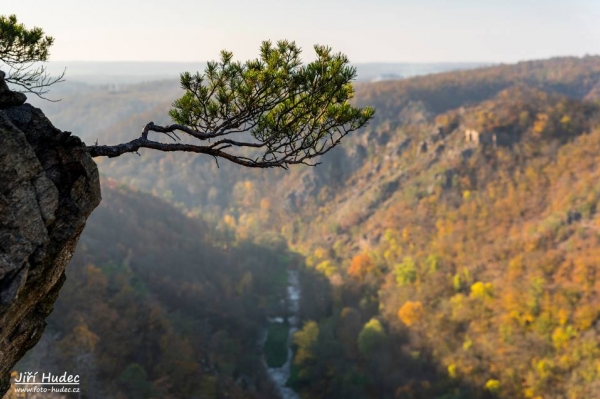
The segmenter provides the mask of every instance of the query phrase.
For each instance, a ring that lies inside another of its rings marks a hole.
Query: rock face
[[[51,311],[65,278],[65,269],[73,253],[88,216],[99,203],[101,199],[98,171],[95,164],[80,139],[55,128],[40,110],[24,103],[26,99],[23,94],[10,91],[4,80],[4,74],[0,72],[0,398],[9,387],[9,373],[16,362],[37,343],[46,325],[45,320]]]

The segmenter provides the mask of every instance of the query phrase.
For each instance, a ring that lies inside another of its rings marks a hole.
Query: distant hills
[[[358,74],[357,81],[364,82],[375,82],[379,81],[403,79],[418,76],[444,72],[473,69],[492,65],[489,63],[470,63],[466,62],[464,63],[361,63],[355,64]]]
[[[130,84],[158,80],[178,78],[180,73],[186,71],[203,71],[206,66],[205,62],[186,63],[180,62],[61,62],[56,61],[48,63],[48,69],[52,74],[57,75],[66,69],[66,80],[72,82],[84,82],[90,84]],[[469,69],[490,65],[485,63],[360,63],[354,64],[357,68],[359,81],[372,81],[398,79],[427,74],[458,70]]]

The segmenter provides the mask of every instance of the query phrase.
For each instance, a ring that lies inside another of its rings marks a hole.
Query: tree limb
[[[110,146],[91,146],[87,148],[93,157],[102,156],[114,157],[144,148],[166,151],[180,151],[207,154],[245,166],[262,168],[279,167],[285,168],[293,164],[313,164],[307,161],[325,154],[349,133],[366,125],[375,112],[371,107],[361,108],[353,107],[349,102],[354,93],[351,81],[356,77],[356,69],[349,66],[347,58],[341,54],[333,54],[330,48],[315,45],[317,60],[305,65],[299,60],[300,50],[293,42],[281,41],[274,46],[269,42],[263,42],[260,59],[244,63],[233,62],[231,53],[223,51],[220,62],[209,62],[204,74],[182,73],[181,84],[186,93],[173,103],[173,108],[169,113],[175,123],[168,126],[159,126],[151,122],[145,126],[140,137],[127,143]],[[213,139],[220,139],[209,145],[180,143],[177,133],[186,134],[193,139],[209,142]],[[176,143],[163,143],[149,139],[149,132],[163,133]],[[237,139],[223,138],[228,135],[246,133]]]

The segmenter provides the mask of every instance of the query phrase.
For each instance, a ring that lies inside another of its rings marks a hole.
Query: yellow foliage
[[[530,313],[526,313],[521,317],[521,321],[523,324],[527,323],[531,323],[535,321],[535,316]]]
[[[463,321],[469,318],[468,317],[469,309],[467,305],[467,298],[462,294],[460,293],[455,295],[450,298],[450,302],[452,306],[452,318],[457,321]]]
[[[574,315],[574,321],[575,325],[579,331],[583,331],[589,329],[598,316],[598,310],[591,305],[583,305],[577,309]]]
[[[443,238],[452,234],[454,230],[454,228],[451,222],[446,220],[438,219],[436,222],[436,226],[438,233],[438,238]]]
[[[424,308],[422,303],[418,301],[406,301],[398,311],[398,317],[405,325],[409,327],[418,322],[423,318],[424,314]]]
[[[402,230],[402,238],[404,242],[408,241],[409,237],[409,229],[410,228],[406,227]]]
[[[414,283],[417,279],[417,270],[416,265],[414,261],[411,257],[405,257],[402,262],[394,266],[394,273],[398,286],[403,286]]]
[[[553,331],[552,336],[552,340],[553,344],[556,349],[560,349],[565,348],[568,344],[571,338],[575,337],[576,333],[572,326],[565,327],[558,327]]]
[[[567,322],[569,318],[569,314],[567,310],[563,309],[560,309],[558,312],[558,316],[559,324],[562,326],[564,326]]]
[[[509,271],[508,278],[512,281],[516,280],[518,278],[522,275],[523,271],[523,254],[518,254],[518,255],[510,260],[509,263],[508,268],[509,266]]]
[[[568,369],[574,367],[578,362],[578,360],[571,356],[567,355],[564,355],[559,358],[558,363],[561,368]]]
[[[493,287],[491,283],[484,283],[480,281],[474,283],[471,287],[470,298],[477,298],[481,299],[492,298],[493,294]]]
[[[536,116],[536,120],[534,123],[533,128],[533,132],[537,135],[541,135],[544,131],[546,128],[548,123],[549,117],[546,113],[541,113]]]
[[[462,348],[467,351],[468,350],[472,348],[473,344],[473,343],[472,339],[468,336],[464,339],[466,340],[463,342]]]
[[[315,258],[320,259],[325,259],[328,255],[328,250],[322,247],[317,247],[314,252],[314,254]]]
[[[302,329],[293,334],[293,343],[298,346],[295,354],[294,363],[300,365],[311,359],[314,359],[315,355],[314,351],[314,347],[317,341],[319,334],[319,325],[314,321],[309,321],[304,324]]]
[[[456,364],[452,363],[454,364],[450,364],[447,369],[449,377],[454,379],[458,377],[457,368]]]
[[[389,228],[387,229],[386,229],[383,235],[383,238],[384,242],[389,242],[387,243],[395,242],[396,240],[397,232]]]
[[[499,391],[500,389],[500,381],[493,379],[489,379],[485,384],[485,389],[493,393],[495,393]]]
[[[455,290],[456,291],[457,291],[461,290],[462,286],[462,280],[460,274],[457,273],[457,274],[453,276],[453,286]]]
[[[318,271],[328,277],[330,277],[335,274],[338,270],[338,269],[330,260],[326,260],[317,264],[316,269]]]
[[[536,368],[539,375],[541,379],[547,379],[552,373],[552,371],[554,367],[554,365],[552,361],[548,359],[543,359],[539,361],[538,361],[536,365]]]

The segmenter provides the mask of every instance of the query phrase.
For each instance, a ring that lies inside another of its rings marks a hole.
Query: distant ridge
[[[496,65],[491,63],[460,62],[462,63],[358,63],[354,65],[358,68],[358,81],[378,81],[402,79],[417,76],[445,72],[473,69],[482,67]]]
[[[167,79],[176,79],[181,72],[188,71],[192,72],[205,70],[206,62],[93,62],[73,61],[65,62],[55,61],[48,64],[48,70],[54,75],[60,74],[66,67],[66,79],[71,82],[80,81],[92,84],[135,83]],[[488,63],[466,63],[361,63],[353,64],[358,68],[358,81],[370,81],[393,80],[428,74],[451,71],[471,69],[494,64]]]
[[[181,62],[88,62],[79,61],[63,62],[57,61],[48,63],[48,70],[55,75],[61,73],[66,67],[66,80],[71,81],[82,81],[92,84],[109,84],[118,83],[123,84],[138,83],[157,80],[172,79],[178,78],[179,74],[186,71],[194,72],[204,70],[206,63],[202,62],[191,63]]]

